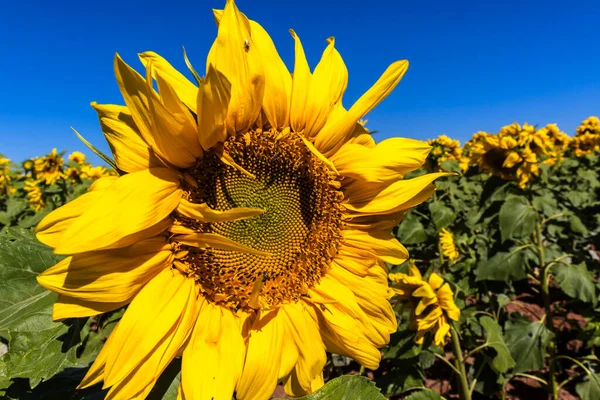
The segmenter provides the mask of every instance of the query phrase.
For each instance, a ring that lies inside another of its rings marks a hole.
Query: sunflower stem
[[[535,245],[536,245],[539,261],[539,265],[543,267],[541,281],[541,292],[544,304],[545,312],[545,323],[547,328],[550,332],[554,332],[553,325],[553,316],[551,306],[551,302],[549,290],[550,267],[554,264],[550,263],[545,266],[545,259],[542,232],[542,228],[543,222],[538,221],[536,225]],[[549,366],[549,370],[547,390],[552,399],[558,399],[558,391],[559,389],[556,381],[555,372],[556,365],[555,361],[556,353],[556,345],[553,338],[551,338],[548,344]]]
[[[469,385],[465,366],[465,362],[461,346],[457,331],[452,324],[450,329],[453,347],[453,351],[455,356],[455,365],[459,372],[457,379],[459,384],[459,394],[461,400],[471,400],[471,393]]]

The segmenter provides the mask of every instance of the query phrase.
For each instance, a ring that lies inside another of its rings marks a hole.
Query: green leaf
[[[328,382],[323,387],[312,394],[297,399],[300,400],[349,400],[353,399],[370,400],[385,400],[385,397],[380,393],[380,389],[376,387],[374,383],[366,377],[357,375],[344,375]]]
[[[72,127],[71,128],[76,135],[88,148],[116,171],[120,171],[117,166],[114,160],[113,160],[102,152],[89,142],[78,132]]]
[[[78,327],[52,322],[51,311],[56,296],[39,285],[35,279],[38,274],[59,261],[61,257],[54,255],[51,249],[37,242],[29,231],[8,230],[0,234],[0,333],[8,342],[8,352],[0,358],[0,376],[11,378],[29,378],[32,388],[44,380],[63,370],[66,366],[74,366],[76,361],[75,346],[79,341]]]
[[[545,195],[533,197],[533,204],[538,210],[542,210],[546,217],[550,217],[558,213],[558,208],[556,199],[552,197],[552,193],[550,191],[546,191],[549,193],[544,193]]]
[[[576,393],[580,396],[581,400],[595,400],[600,399],[600,374],[593,374],[590,376],[588,376],[588,379],[576,385]]]
[[[476,275],[478,281],[485,280],[494,280],[507,282],[511,280],[520,280],[525,279],[527,275],[525,270],[523,261],[522,250],[518,249],[510,252],[499,252],[489,259],[480,261],[477,267]]]
[[[503,242],[509,239],[527,238],[534,231],[536,223],[536,213],[525,197],[512,195],[505,201],[500,210],[499,215],[499,221],[502,240]]]
[[[423,389],[412,393],[404,399],[409,400],[440,400],[442,399],[441,395],[434,391],[430,389]]]
[[[456,215],[450,208],[446,207],[443,203],[438,201],[430,202],[428,207],[432,217],[432,219],[437,229],[439,230],[446,227],[452,223],[456,219]]]
[[[588,230],[579,217],[574,214],[570,214],[569,217],[569,224],[572,231],[579,234],[586,235],[588,234]]]
[[[450,172],[454,172],[462,175],[462,171],[458,164],[455,160],[445,160],[440,164],[440,168],[444,171]]]
[[[506,322],[505,331],[505,341],[516,364],[514,368],[514,372],[523,372],[540,369],[544,368],[544,360],[548,343],[552,336],[552,334],[541,321],[531,322],[521,314]]]
[[[411,212],[407,215],[399,226],[397,233],[398,238],[400,242],[407,245],[410,244],[417,244],[425,242],[427,239],[427,235],[424,227],[415,214]]]
[[[576,265],[560,263],[553,266],[552,270],[555,275],[555,282],[561,289],[567,295],[585,302],[591,303],[595,306],[597,303],[597,298],[593,279],[586,266],[585,262]]]
[[[496,351],[496,355],[492,360],[491,366],[498,372],[505,373],[511,368],[515,366],[515,360],[511,357],[510,352],[504,341],[501,326],[493,319],[487,316],[483,316],[479,321],[481,325],[485,330],[487,334],[486,343]]]

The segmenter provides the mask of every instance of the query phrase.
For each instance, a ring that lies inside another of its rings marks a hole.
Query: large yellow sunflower
[[[60,294],[52,315],[56,320],[95,315],[129,305],[80,386],[85,387],[104,381],[110,399],[138,399],[146,396],[161,373],[174,357],[182,355],[181,399],[201,399],[267,399],[281,381],[290,395],[310,393],[323,385],[322,371],[328,351],[352,357],[367,368],[378,368],[380,352],[398,326],[388,300],[387,263],[398,264],[408,258],[405,248],[388,233],[409,208],[427,199],[435,189],[431,181],[444,174],[431,174],[408,180],[399,178],[422,165],[430,148],[421,141],[393,138],[377,144],[358,122],[396,87],[409,65],[405,60],[393,63],[364,95],[346,111],[341,102],[347,83],[347,70],[331,38],[315,71],[310,72],[299,37],[293,32],[296,56],[293,75],[286,69],[265,29],[239,12],[232,0],[215,13],[219,32],[207,58],[206,74],[197,87],[157,54],[148,52],[139,55],[147,71],[143,77],[116,56],[114,69],[126,106],[93,104],[122,176],[97,179],[87,193],[50,214],[37,226],[38,239],[69,257],[37,277],[41,285]]]

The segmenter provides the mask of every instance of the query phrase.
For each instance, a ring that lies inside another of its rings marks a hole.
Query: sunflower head
[[[25,181],[24,189],[26,193],[26,197],[29,205],[33,210],[37,212],[44,208],[46,204],[43,196],[43,192],[40,186],[40,182],[31,179]]]
[[[592,116],[583,121],[577,129],[576,131],[576,135],[571,142],[570,145],[576,157],[580,157],[600,151],[600,120],[596,117]]]
[[[388,296],[387,264],[400,264],[408,258],[407,251],[390,233],[408,209],[426,200],[434,191],[433,181],[446,173],[428,174],[405,180],[402,176],[423,166],[431,147],[417,140],[391,138],[377,144],[359,121],[397,86],[407,69],[407,61],[393,62],[371,88],[348,109],[341,105],[349,74],[331,37],[316,68],[311,71],[298,35],[291,30],[295,53],[293,73],[287,69],[267,32],[228,1],[223,11],[214,11],[219,32],[206,60],[205,76],[192,83],[155,52],[139,54],[146,71],[141,75],[116,55],[115,72],[126,106],[92,103],[122,176],[98,176],[86,194],[48,215],[37,227],[38,239],[68,257],[38,277],[39,283],[60,294],[53,313],[55,319],[95,315],[127,305],[127,310],[80,387],[86,387],[103,380],[111,398],[143,398],[172,358],[182,353],[182,393],[188,398],[239,398],[243,399],[268,398],[279,381],[290,395],[304,395],[322,387],[326,350],[351,357],[371,369],[378,368],[382,348],[398,326]],[[82,176],[92,176],[92,169],[81,168]]]
[[[64,160],[62,154],[58,154],[55,147],[48,155],[35,159],[34,164],[35,176],[47,185],[51,185],[57,181],[62,176]]]
[[[82,164],[84,163],[86,158],[84,154],[78,151],[74,151],[76,152],[71,153],[68,157],[69,160],[74,162],[78,164]]]
[[[411,310],[410,319],[410,328],[417,331],[414,341],[419,344],[423,342],[426,335],[430,332],[434,335],[434,343],[443,348],[446,339],[450,334],[450,324],[448,319],[458,321],[460,317],[460,311],[454,301],[453,293],[448,283],[435,272],[431,273],[428,280],[424,280],[420,272],[411,259],[407,274],[400,273],[390,274],[389,278],[392,282],[392,289],[397,295],[399,300],[403,305]]]
[[[452,263],[456,261],[459,257],[459,253],[455,246],[454,237],[452,233],[443,227],[440,232],[439,237],[440,247],[444,256],[449,259]]]
[[[441,135],[437,138],[428,140],[428,143],[432,148],[427,161],[431,170],[438,171],[440,170],[440,164],[447,160],[460,161],[462,153],[459,140],[453,140],[445,135]]]

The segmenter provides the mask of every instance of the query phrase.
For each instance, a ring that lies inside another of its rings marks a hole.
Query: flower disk
[[[206,153],[200,164],[188,171],[198,185],[185,191],[188,202],[199,204],[206,203],[212,210],[225,211],[240,207],[262,209],[265,213],[246,219],[222,222],[202,223],[184,216],[175,216],[176,221],[199,232],[214,233],[266,254],[262,255],[233,250],[217,249],[203,250],[188,246],[181,246],[189,253],[181,260],[200,285],[203,294],[214,302],[234,309],[247,307],[258,308],[251,300],[253,289],[256,294],[261,293],[261,299],[267,305],[276,305],[286,301],[295,301],[310,288],[314,286],[328,269],[341,239],[342,209],[340,202],[344,195],[336,189],[335,174],[311,152],[297,134],[282,135],[276,132],[250,132],[242,136],[229,138],[224,144],[224,149],[232,158],[238,168],[223,163],[215,152]]]

